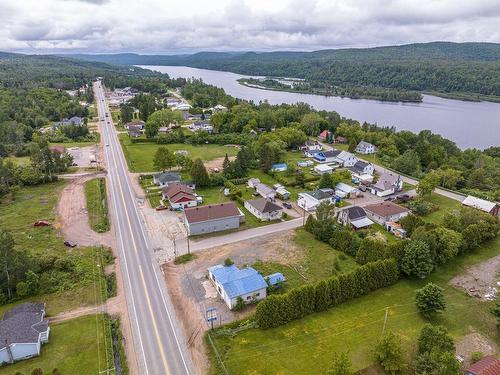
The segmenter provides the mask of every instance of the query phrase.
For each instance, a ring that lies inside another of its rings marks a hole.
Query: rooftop
[[[356,220],[361,218],[366,217],[366,213],[364,209],[362,207],[356,206],[350,206],[344,209],[347,213],[349,220]]]
[[[471,207],[482,210],[482,211],[489,212],[493,210],[493,209],[497,204],[497,203],[489,201],[469,195],[462,202],[463,205]]]
[[[400,176],[396,174],[389,172],[384,172],[379,178],[377,182],[371,186],[374,188],[382,191],[389,190],[397,184],[400,179]]]
[[[373,213],[381,217],[385,217],[393,215],[402,213],[409,212],[409,209],[389,201],[386,201],[374,204],[365,206],[365,210]]]
[[[240,270],[234,265],[226,266],[219,264],[208,269],[209,272],[215,277],[216,281],[222,285],[229,298],[233,298],[254,292],[267,287],[267,284],[263,277],[254,269],[249,267]]]
[[[485,356],[480,360],[469,367],[465,375],[496,375],[500,374],[500,360],[493,356]]]
[[[155,179],[156,179],[163,183],[168,182],[173,182],[180,181],[181,179],[181,177],[179,173],[173,172],[162,172],[154,175]]]
[[[3,319],[0,322],[0,350],[14,343],[33,343],[38,342],[40,333],[48,330],[48,321],[43,319],[45,314],[45,303],[23,303],[5,312]]]
[[[268,213],[270,212],[282,210],[282,207],[278,205],[263,198],[252,200],[247,201],[248,203],[260,212],[263,213]]]
[[[238,217],[242,215],[234,202],[227,202],[219,204],[189,208],[186,208],[184,212],[187,222],[191,224],[196,223],[212,220],[233,217]]]

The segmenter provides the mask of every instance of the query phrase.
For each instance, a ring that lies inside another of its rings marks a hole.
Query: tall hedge
[[[272,295],[258,304],[256,311],[256,320],[260,328],[265,329],[276,327],[306,316],[314,312],[322,311],[380,288],[394,284],[400,278],[396,260],[392,258],[366,264],[349,273],[343,274],[312,284],[293,289],[287,293],[280,295]]]

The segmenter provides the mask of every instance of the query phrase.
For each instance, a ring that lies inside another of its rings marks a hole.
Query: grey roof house
[[[240,223],[244,222],[244,214],[239,209],[234,202],[226,202],[226,203],[188,208],[184,210],[184,222],[189,235],[194,235],[203,234],[239,228]]]
[[[165,187],[172,183],[181,181],[181,177],[179,173],[175,172],[163,172],[156,174],[153,176],[153,180],[154,184],[158,185],[161,187]]]
[[[279,220],[282,216],[282,207],[268,200],[263,198],[251,200],[244,202],[244,207],[251,213],[259,219],[264,221]]]
[[[10,363],[35,356],[40,355],[41,344],[48,342],[50,330],[48,322],[45,318],[45,303],[23,303],[7,311],[0,322],[0,363]]]
[[[84,117],[74,116],[70,118],[64,118],[60,121],[53,124],[53,129],[57,128],[61,126],[74,125],[83,125],[84,123]]]
[[[366,211],[362,207],[356,206],[351,206],[341,210],[338,214],[338,220],[341,224],[346,225],[352,225],[355,229],[359,229],[367,227],[373,224],[373,221],[368,218]]]
[[[356,152],[363,154],[372,154],[376,152],[376,148],[373,144],[363,141],[362,141],[357,145],[356,150]]]

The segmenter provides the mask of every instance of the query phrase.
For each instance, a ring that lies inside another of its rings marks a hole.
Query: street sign
[[[214,320],[215,322],[217,319],[217,312],[216,308],[211,307],[206,310],[206,316],[207,322],[211,323],[211,328],[213,329]]]

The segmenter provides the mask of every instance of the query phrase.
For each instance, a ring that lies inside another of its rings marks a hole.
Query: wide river
[[[201,78],[206,83],[221,87],[232,96],[256,102],[267,100],[271,104],[306,102],[318,110],[335,111],[345,117],[355,119],[361,122],[375,123],[384,126],[394,126],[399,130],[409,130],[416,132],[426,129],[452,140],[461,148],[484,148],[500,145],[500,104],[488,102],[469,102],[445,99],[424,94],[423,103],[400,103],[384,102],[373,100],[353,99],[265,90],[241,85],[236,80],[245,76],[228,72],[210,70],[176,66],[141,66],[141,67],[165,73],[174,78],[180,77],[187,78]]]

